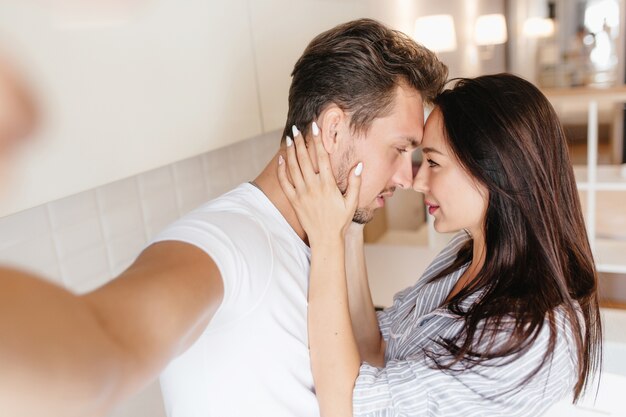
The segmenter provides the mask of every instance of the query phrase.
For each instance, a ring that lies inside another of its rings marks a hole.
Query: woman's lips
[[[429,214],[433,215],[435,211],[439,208],[439,206],[434,204],[427,201],[425,203],[428,208],[428,210]]]

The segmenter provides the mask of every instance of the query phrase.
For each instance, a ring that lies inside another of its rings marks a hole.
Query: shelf
[[[604,191],[626,191],[626,177],[622,176],[621,172],[624,168],[618,165],[599,165],[597,168],[596,180],[593,185],[593,190]],[[592,187],[588,180],[587,166],[578,165],[573,167],[577,184],[579,190],[588,190]]]

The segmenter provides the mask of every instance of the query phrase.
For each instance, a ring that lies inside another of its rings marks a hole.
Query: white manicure
[[[360,161],[356,168],[354,174],[355,172],[355,176],[357,176],[357,177],[361,175],[363,168],[363,163],[361,162]]]
[[[314,136],[318,136],[320,132],[320,130],[316,122],[314,120],[312,123],[312,132]]]
[[[292,127],[292,131],[294,138],[298,136],[300,133],[300,132],[294,124]]]
[[[293,140],[290,138],[292,137],[286,136],[286,143],[287,147],[289,147],[293,145]]]

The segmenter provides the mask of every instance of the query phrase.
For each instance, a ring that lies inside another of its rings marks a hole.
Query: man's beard
[[[337,170],[336,179],[337,185],[341,192],[345,195],[348,185],[348,176],[354,164],[354,148],[351,146],[344,154],[340,165]],[[365,224],[371,221],[374,216],[374,209],[357,207],[352,221],[359,224]]]

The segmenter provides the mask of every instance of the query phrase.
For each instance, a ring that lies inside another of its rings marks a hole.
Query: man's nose
[[[404,189],[410,188],[413,180],[413,173],[411,153],[407,152],[407,156],[403,159],[400,165],[392,178],[392,180],[395,186]]]

